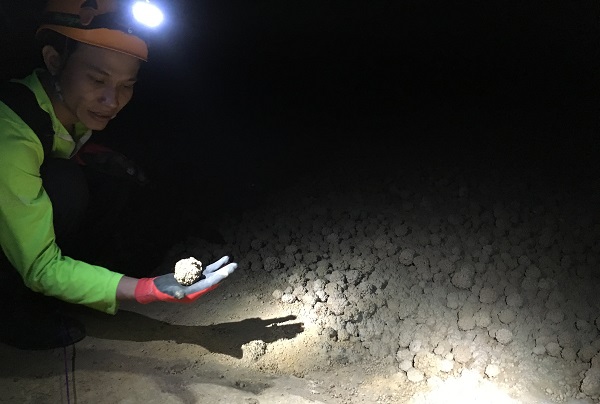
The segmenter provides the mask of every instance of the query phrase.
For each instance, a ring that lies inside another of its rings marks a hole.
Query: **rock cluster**
[[[587,367],[580,377],[555,395],[600,398],[600,323],[600,285],[598,267],[600,260],[600,224],[597,206],[589,196],[548,184],[538,184],[535,177],[515,179],[462,177],[456,173],[421,172],[405,183],[392,178],[377,184],[357,179],[350,189],[330,184],[311,184],[311,191],[292,189],[231,225],[224,251],[232,248],[247,279],[264,279],[268,295],[281,304],[299,306],[333,345],[356,347],[355,352],[368,352],[371,359],[395,363],[411,382],[420,383],[432,377],[460,374],[463,369],[479,372],[483,377],[500,379],[508,366],[536,368],[538,361],[552,360],[560,364]]]

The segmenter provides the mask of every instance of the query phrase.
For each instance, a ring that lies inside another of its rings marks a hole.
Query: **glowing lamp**
[[[163,22],[164,16],[161,10],[156,6],[152,4],[147,0],[139,0],[134,3],[132,7],[132,12],[134,17],[139,23],[151,28],[157,27]]]

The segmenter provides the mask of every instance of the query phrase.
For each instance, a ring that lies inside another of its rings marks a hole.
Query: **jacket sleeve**
[[[122,275],[101,267],[92,265],[63,256],[55,240],[52,205],[48,195],[43,188],[40,169],[43,158],[42,146],[37,137],[27,125],[0,117],[0,245],[9,261],[18,271],[29,289],[72,303],[81,304],[112,314],[117,312],[116,289]]]

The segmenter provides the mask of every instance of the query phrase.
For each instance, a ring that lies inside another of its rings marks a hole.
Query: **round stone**
[[[408,380],[414,383],[418,383],[424,380],[424,373],[414,368],[410,368],[406,373],[407,373]]]
[[[497,330],[495,337],[497,341],[504,345],[505,345],[511,342],[513,338],[513,333],[508,329],[504,328]]]
[[[488,377],[493,378],[497,377],[500,372],[500,368],[496,365],[494,364],[490,364],[486,366],[485,373]]]
[[[175,265],[174,276],[178,283],[184,286],[187,286],[191,285],[200,279],[203,270],[201,262],[193,257],[188,258],[179,260]]]

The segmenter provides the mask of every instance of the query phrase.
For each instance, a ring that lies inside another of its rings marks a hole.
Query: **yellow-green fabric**
[[[9,261],[21,275],[26,285],[33,290],[71,303],[82,304],[112,314],[117,311],[116,288],[123,275],[104,268],[63,256],[55,239],[52,204],[43,186],[40,171],[44,158],[42,145],[38,137],[20,117],[0,101],[0,245]],[[40,107],[50,114],[55,134],[51,157],[68,159],[72,157],[91,135],[91,131],[81,125],[76,125],[74,137],[70,135],[55,115],[50,99],[43,88],[38,77],[41,71],[37,70],[22,80],[15,80],[24,84],[34,92]]]

